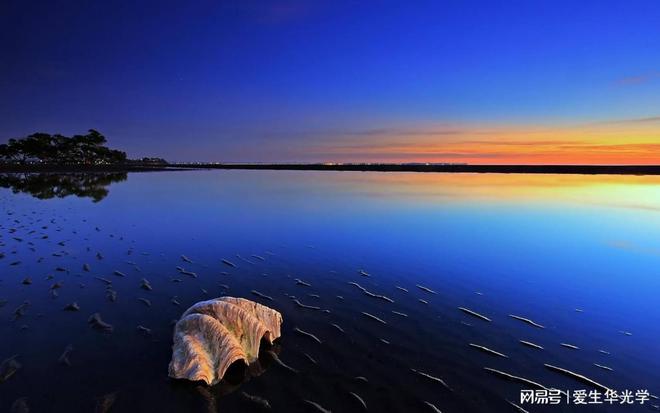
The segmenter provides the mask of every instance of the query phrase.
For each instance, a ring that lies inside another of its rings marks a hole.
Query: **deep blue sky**
[[[549,127],[652,117],[660,115],[660,3],[656,1],[441,1],[397,2],[290,1],[256,2],[243,0],[234,2],[206,1],[177,2],[61,1],[3,1],[0,5],[0,141],[38,131],[72,134],[94,127],[107,135],[112,146],[126,149],[131,156],[160,155],[172,160],[320,160],[334,157],[333,147],[378,145],[394,136],[408,144],[420,134],[440,145],[459,129],[478,127]]]

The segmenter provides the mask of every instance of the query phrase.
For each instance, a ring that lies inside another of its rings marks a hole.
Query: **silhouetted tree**
[[[48,164],[118,164],[126,161],[126,152],[106,148],[107,139],[95,129],[90,129],[87,134],[68,137],[58,134],[36,133],[22,139],[10,139],[7,144],[0,145],[0,160],[7,162],[18,162],[23,164],[29,161],[37,161]]]

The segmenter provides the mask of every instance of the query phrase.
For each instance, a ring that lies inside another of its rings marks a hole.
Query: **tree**
[[[23,164],[29,161],[35,161],[47,164],[83,164],[87,165],[100,164],[118,164],[126,161],[126,152],[106,148],[107,139],[99,132],[91,128],[87,134],[69,137],[58,134],[52,135],[45,133],[35,133],[22,139],[10,139],[7,144],[0,145],[0,160],[7,162],[18,162]]]

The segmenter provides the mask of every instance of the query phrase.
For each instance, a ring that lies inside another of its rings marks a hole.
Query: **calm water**
[[[543,367],[548,363],[581,373],[611,388],[660,392],[660,177],[612,177],[383,173],[222,171],[189,171],[43,180],[4,176],[0,203],[0,360],[16,355],[22,368],[0,385],[0,411],[8,411],[15,400],[25,396],[32,412],[94,411],[99,397],[114,393],[113,412],[156,411],[261,411],[241,396],[241,391],[268,399],[274,412],[308,412],[307,398],[334,412],[362,411],[349,392],[360,394],[372,412],[432,412],[423,402],[431,402],[444,412],[516,412],[506,399],[518,403],[520,389],[530,387],[505,380],[483,369],[487,366],[563,390],[593,388]],[[233,391],[225,386],[209,389],[168,379],[166,371],[171,355],[172,321],[194,302],[223,295],[251,298],[279,310],[284,316],[283,335],[277,347],[280,359],[301,372],[294,374],[274,364]],[[642,406],[524,406],[528,411],[652,411],[653,399]],[[88,326],[87,317],[97,312],[115,328],[109,335]],[[510,356],[503,359],[470,347],[469,343],[479,344]],[[350,282],[393,299],[392,303],[365,295]],[[309,305],[331,310],[327,313],[295,307],[290,295]],[[466,307],[492,319],[490,323],[463,313],[457,307]],[[117,302],[107,299],[106,284],[95,277],[111,280]],[[509,313],[529,318],[546,327],[540,329],[512,318]],[[295,326],[317,335],[322,345],[294,332]],[[72,345],[68,366],[57,361],[68,345]],[[412,370],[442,378],[452,391]],[[31,303],[17,320],[14,311],[25,301]],[[520,345],[521,338],[541,345],[543,350]],[[388,322],[384,325],[362,315],[363,310]],[[268,302],[250,293],[253,289],[274,298]],[[177,266],[196,272],[197,279],[178,272]],[[152,283],[153,291],[140,289],[142,277]],[[62,310],[76,301],[81,311]],[[138,324],[151,329],[151,336],[137,330]],[[222,258],[235,262],[237,269],[222,264]],[[435,291],[435,295],[415,287],[419,284]],[[574,344],[579,350],[562,347],[560,343]],[[296,285],[296,277],[312,286]],[[182,262],[182,253],[195,263]]]

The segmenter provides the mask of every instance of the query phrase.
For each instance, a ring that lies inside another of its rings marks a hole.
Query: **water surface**
[[[348,392],[359,394],[374,412],[430,411],[423,401],[431,402],[444,412],[513,412],[523,385],[506,381],[483,369],[494,368],[564,390],[592,388],[544,368],[545,362],[579,372],[611,388],[659,392],[660,293],[660,179],[656,177],[252,171],[147,172],[115,177],[65,177],[63,182],[24,176],[3,176],[0,204],[0,360],[16,355],[22,368],[0,386],[0,411],[7,411],[16,398],[26,397],[32,411],[93,411],[99,397],[115,393],[114,411],[260,411],[241,396],[241,391],[269,399],[273,411],[309,411],[302,399],[310,399],[337,413],[362,410]],[[234,391],[191,385],[167,379],[167,367],[171,353],[172,324],[192,303],[223,295],[251,298],[283,312],[283,335],[277,347],[281,359],[301,372],[296,375],[273,364]],[[643,406],[525,406],[530,411],[649,411],[652,400]],[[104,334],[88,326],[87,317],[97,312],[115,328],[113,334]],[[509,355],[502,359],[470,347],[473,342]],[[349,281],[392,299],[392,303],[365,295]],[[326,313],[297,307],[289,296],[330,311]],[[490,323],[463,313],[457,307],[467,307],[492,319]],[[294,333],[295,326],[317,335],[322,345]],[[512,318],[508,314],[527,317],[546,327],[541,330]],[[413,372],[411,368],[443,379],[452,390]],[[95,277],[111,280],[117,302],[108,301],[106,284]],[[72,345],[69,367],[57,361],[67,345]],[[30,304],[22,317],[15,319],[14,310],[27,300]],[[543,351],[520,345],[521,338],[544,346]],[[77,313],[62,310],[75,300],[81,308]],[[140,289],[141,278],[149,279],[153,291]],[[361,314],[366,311],[388,322],[384,325]],[[274,298],[269,302],[250,293],[253,289]],[[197,274],[197,279],[178,272],[177,265]],[[152,330],[151,336],[137,331],[138,324]],[[237,269],[222,264],[222,258],[236,263]],[[419,284],[436,291],[436,295],[415,287]],[[564,348],[559,343],[575,344],[580,350]],[[306,281],[311,287],[297,285],[296,278]],[[61,281],[55,297],[50,287]],[[355,380],[356,375],[367,377],[368,383]],[[182,253],[195,263],[182,262]]]

